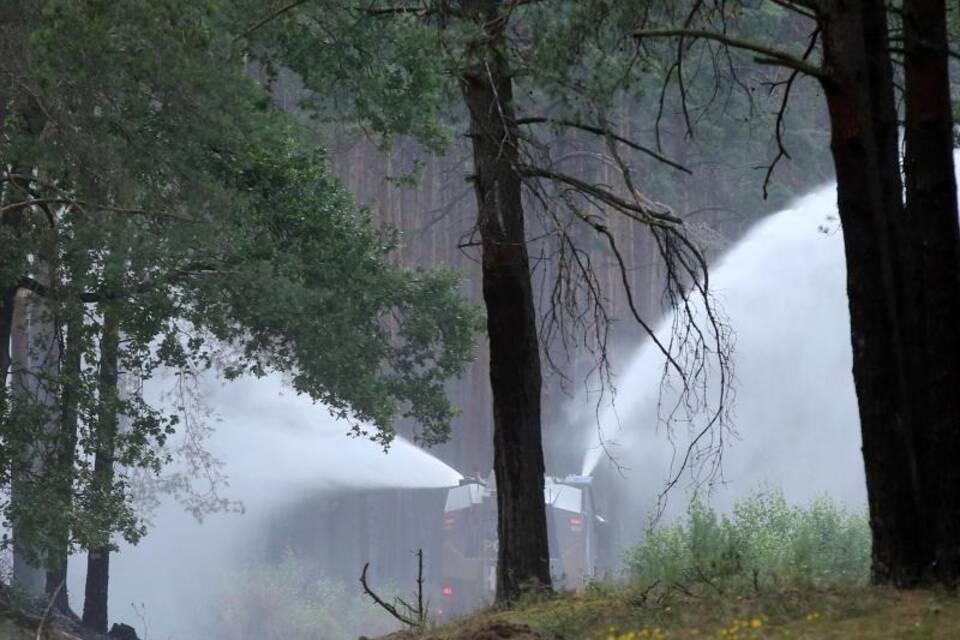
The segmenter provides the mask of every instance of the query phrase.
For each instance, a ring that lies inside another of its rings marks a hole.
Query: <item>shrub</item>
[[[730,514],[719,514],[697,497],[692,501],[684,521],[655,527],[640,544],[628,551],[625,557],[628,579],[639,586],[655,583],[689,585],[703,583],[719,590],[758,589],[769,587],[818,587],[865,582],[868,576],[870,557],[870,535],[866,514],[859,512],[851,512],[823,496],[806,506],[790,507],[779,490],[756,493],[737,503]]]
[[[378,635],[397,629],[397,622],[355,589],[351,589],[341,582],[327,578],[308,569],[308,563],[289,550],[279,563],[252,566],[232,576],[229,582],[230,588],[221,594],[213,622],[206,637],[216,640],[261,640],[265,638],[282,638],[286,640],[354,640],[360,635]]]

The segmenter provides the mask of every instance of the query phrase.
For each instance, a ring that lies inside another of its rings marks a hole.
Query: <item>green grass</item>
[[[773,638],[821,639],[960,639],[960,599],[927,591],[904,592],[869,586],[870,536],[866,514],[844,509],[824,497],[804,506],[789,506],[779,491],[755,493],[736,505],[729,514],[721,514],[695,500],[684,519],[659,526],[625,554],[625,572],[621,584],[595,583],[579,594],[566,593],[546,598],[531,595],[507,610],[490,609],[458,622],[432,629],[427,635],[439,639],[475,640],[508,637],[488,630],[498,624],[525,626],[542,638],[569,640],[652,640],[708,638],[728,640],[755,640]]]
[[[715,638],[729,640],[850,638],[878,639],[952,639],[960,637],[960,599],[927,591],[899,592],[884,588],[847,586],[833,588],[797,590],[778,590],[751,594],[685,593],[674,588],[658,587],[648,592],[631,588],[596,590],[582,594],[565,594],[505,610],[488,610],[461,621],[431,630],[426,636],[443,640],[451,638],[470,638],[495,623],[526,626],[543,638],[570,640],[626,640]]]

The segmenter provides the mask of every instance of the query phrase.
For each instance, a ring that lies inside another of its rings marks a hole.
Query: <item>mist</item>
[[[781,488],[789,501],[802,503],[824,493],[857,510],[864,505],[865,494],[855,399],[851,375],[842,240],[835,217],[835,188],[827,185],[759,223],[713,267],[712,282],[717,301],[735,332],[735,394],[732,418],[735,430],[723,445],[722,476],[707,488],[685,477],[669,497],[667,517],[681,513],[693,488],[708,489],[712,503],[728,508],[737,497],[763,487]],[[286,387],[278,376],[222,384],[211,378],[202,381],[200,392],[218,423],[209,450],[226,463],[230,482],[225,496],[243,502],[244,514],[214,514],[200,524],[171,499],[165,499],[153,518],[154,528],[137,547],[123,546],[115,562],[110,596],[118,616],[141,621],[152,637],[191,638],[236,568],[262,559],[274,516],[320,494],[388,488],[453,487],[461,477],[457,471],[400,437],[386,453],[375,442],[346,436],[347,423],[331,417],[328,411]],[[676,426],[672,446],[657,411],[663,357],[648,344],[638,348],[616,379],[616,401],[602,410],[600,419],[605,449],[599,446],[592,400],[579,398],[571,410],[583,426],[584,473],[601,476],[619,503],[606,508],[624,531],[623,545],[636,541],[656,510],[656,499],[685,445],[684,437],[700,424]],[[84,571],[72,571],[73,593],[78,594]],[[666,332],[669,318],[660,325]]]
[[[856,399],[853,385],[842,237],[837,219],[835,186],[827,184],[758,223],[711,268],[711,285],[718,306],[733,331],[734,393],[719,473],[705,480],[687,472],[667,495],[661,522],[681,515],[695,492],[723,511],[744,495],[767,489],[781,490],[788,501],[799,505],[825,495],[853,510],[864,509],[866,498]],[[230,482],[224,497],[242,502],[244,512],[213,514],[200,523],[168,496],[152,516],[152,530],[138,546],[123,545],[114,560],[110,590],[115,616],[134,622],[152,638],[194,638],[237,570],[265,560],[270,537],[289,524],[288,517],[319,496],[355,496],[378,489],[412,490],[455,486],[462,474],[400,436],[386,452],[375,442],[345,435],[350,425],[285,385],[278,375],[223,384],[211,376],[202,380],[198,391],[217,426],[207,447],[225,463]],[[637,542],[659,512],[658,500],[693,434],[702,429],[707,413],[668,427],[661,417],[675,390],[660,391],[664,356],[647,342],[622,360],[614,400],[598,407],[594,397],[578,397],[568,405],[567,418],[581,425],[581,439],[569,444],[583,459],[582,474],[596,476],[595,489],[618,530],[620,550]],[[72,562],[71,586],[75,598],[82,593],[84,563]],[[665,337],[672,323],[669,317],[660,322],[658,333]],[[706,394],[715,402],[717,378]]]
[[[347,435],[348,422],[334,418],[326,408],[287,387],[279,376],[244,379],[223,385],[212,374],[200,380],[199,392],[216,428],[206,447],[225,467],[230,483],[222,489],[222,497],[241,503],[243,512],[215,513],[198,521],[170,496],[162,496],[160,506],[149,516],[151,527],[146,537],[137,546],[123,544],[111,563],[110,599],[114,618],[128,621],[139,629],[142,638],[187,640],[198,637],[215,617],[217,603],[242,570],[266,562],[268,536],[277,514],[319,494],[340,495],[389,488],[407,490],[456,486],[461,474],[402,437],[397,437],[387,451],[370,440]],[[83,556],[72,559],[69,585],[74,606],[81,608],[86,565]],[[154,396],[169,382],[161,379],[154,382]],[[349,588],[360,591],[352,581]]]
[[[711,285],[718,307],[732,329],[734,339],[731,426],[719,450],[719,473],[696,476],[695,469],[710,469],[715,459],[694,460],[667,498],[667,517],[681,514],[694,490],[721,508],[729,508],[737,498],[761,489],[781,489],[789,502],[804,503],[824,494],[853,509],[865,508],[866,498],[856,399],[853,383],[842,235],[837,222],[835,185],[826,185],[755,225],[711,270]],[[634,515],[629,530],[642,531],[667,481],[675,475],[691,437],[705,427],[709,412],[667,425],[662,418],[676,396],[676,388],[659,389],[665,357],[649,342],[633,353],[614,382],[618,390],[614,401],[602,406],[598,419],[588,413],[596,400],[578,401],[580,420],[586,423],[583,473],[607,476],[629,503],[620,507]],[[715,407],[719,380],[714,370],[706,396]],[[661,339],[668,339],[672,318],[666,318],[657,329]],[[696,308],[702,321],[702,305]]]
[[[762,487],[781,488],[790,502],[802,503],[825,494],[857,510],[864,505],[865,494],[849,343],[842,239],[835,217],[835,188],[827,185],[759,223],[712,268],[712,285],[719,305],[735,334],[735,392],[731,432],[723,447],[722,472],[709,486],[696,483],[686,474],[668,498],[667,518],[682,513],[693,490],[709,490],[710,501],[724,509],[738,497]],[[168,496],[152,517],[153,529],[138,546],[123,546],[112,565],[111,600],[117,616],[136,622],[154,638],[192,638],[237,569],[263,560],[275,517],[318,495],[388,488],[409,489],[456,486],[461,473],[399,436],[386,453],[377,443],[345,435],[350,425],[331,416],[326,408],[289,389],[277,375],[222,384],[212,376],[201,381],[198,391],[217,426],[207,448],[225,463],[229,481],[224,497],[242,502],[245,513],[213,514],[200,523]],[[604,406],[599,419],[604,446],[600,446],[592,399],[578,398],[569,411],[582,426],[583,473],[600,476],[609,491],[606,516],[618,522],[624,546],[638,540],[656,511],[657,496],[673,471],[686,439],[702,422],[673,426],[674,445],[657,413],[663,356],[648,344],[639,347],[616,378],[615,404]],[[76,563],[71,575],[72,594],[82,594],[83,563]],[[668,331],[669,317],[659,331]]]

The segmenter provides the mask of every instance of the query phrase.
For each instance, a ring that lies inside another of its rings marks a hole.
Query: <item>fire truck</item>
[[[495,596],[498,549],[496,485],[492,473],[486,481],[476,478],[463,478],[458,486],[449,490],[444,507],[439,597],[435,602],[435,614],[441,618],[463,614],[481,604],[491,602]],[[544,499],[546,508],[550,554],[550,568],[554,586],[561,589],[581,589],[590,580],[605,570],[607,539],[605,521],[596,511],[589,477],[571,475],[561,478],[545,476]]]

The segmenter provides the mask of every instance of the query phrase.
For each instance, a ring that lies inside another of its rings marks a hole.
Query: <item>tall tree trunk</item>
[[[946,203],[943,191],[952,186],[952,164],[948,162],[951,186],[943,186],[944,154],[936,152],[908,168],[907,205],[903,203],[892,65],[889,57],[887,16],[884,3],[863,0],[821,2],[820,25],[823,33],[824,63],[830,75],[822,80],[831,119],[831,145],[837,174],[839,211],[844,234],[855,382],[859,405],[873,544],[873,581],[907,587],[944,579],[938,566],[946,544],[956,556],[958,509],[944,510],[942,486],[960,492],[956,474],[942,470],[955,467],[955,457],[948,462],[936,452],[948,450],[956,457],[960,420],[956,400],[929,386],[937,379],[956,394],[958,357],[956,327],[960,325],[960,277],[955,199]],[[940,186],[917,201],[916,182]],[[921,155],[930,141],[920,137],[908,143]],[[941,527],[952,528],[953,542],[938,538]],[[935,218],[929,230],[913,219],[920,216]],[[940,436],[933,437],[932,422],[941,421]],[[931,205],[953,213],[930,213]],[[926,99],[916,94],[907,98],[908,103]],[[940,144],[949,144],[950,136],[945,134]],[[941,332],[934,336],[930,324]]]
[[[37,394],[35,374],[35,360],[33,349],[35,334],[33,327],[34,322],[31,296],[15,297],[11,343],[11,397],[16,396],[16,401],[27,401]],[[33,598],[42,598],[45,594],[45,573],[40,562],[35,559],[24,525],[15,519],[12,523],[13,571],[12,582],[22,592]],[[19,505],[27,499],[23,496],[31,491],[28,484],[39,470],[35,450],[29,449],[12,452],[10,475],[12,505]]]
[[[938,582],[954,586],[960,579],[960,463],[960,335],[960,231],[953,157],[953,123],[948,62],[947,10],[945,0],[905,0],[903,7],[905,46],[905,129],[906,223],[915,260],[910,286],[918,321],[911,329],[916,347],[913,394],[919,407],[916,428],[922,432],[919,467],[924,483],[919,520],[926,536],[921,558]]]
[[[69,513],[73,506],[73,486],[79,412],[79,391],[83,345],[82,312],[65,322],[66,340],[60,376],[61,421],[54,443],[54,453],[46,474],[57,487],[55,508],[64,514]],[[67,579],[69,548],[71,531],[65,521],[55,533],[56,547],[50,550],[50,556],[47,560],[46,589],[47,596],[52,602],[53,608],[65,614],[70,614]]]
[[[18,297],[17,281],[1,282],[0,301],[5,305],[0,311],[0,370],[4,384],[14,363],[22,370],[10,380],[9,392],[49,406],[51,410],[50,432],[57,428],[56,395],[52,388],[54,378],[52,369],[60,363],[59,341],[55,339],[55,328],[49,318],[51,312],[37,295]],[[21,523],[12,522],[13,556],[13,581],[30,596],[41,597],[45,596],[45,570],[31,557],[36,555]],[[43,474],[43,451],[20,451],[27,457],[4,472],[9,474],[11,511],[25,508],[22,498],[29,482]],[[42,131],[46,121],[45,113],[35,99],[11,90],[9,95],[5,95],[4,125],[12,113],[17,115],[26,132],[37,135]],[[6,201],[24,203],[4,212],[1,224],[18,237],[31,210],[27,203],[31,178],[17,178],[6,183]],[[26,50],[29,44],[22,23],[29,2],[4,2],[0,11],[1,29],[9,40],[4,44]],[[13,173],[19,176],[32,176],[34,166],[28,159],[12,158],[0,153],[0,160],[10,166]],[[0,393],[0,411],[7,411],[11,399]],[[40,261],[40,271],[50,268],[50,264]],[[42,282],[49,273],[35,274]],[[9,332],[9,341],[5,340],[5,332]]]
[[[7,395],[6,383],[12,361],[11,356],[11,342],[14,330],[14,310],[18,288],[15,274],[10,274],[10,279],[0,282],[0,418],[5,414]],[[0,226],[15,237],[19,237],[23,225],[24,207],[16,206],[5,211],[0,218]],[[7,184],[0,202],[5,208],[25,200],[24,195],[29,183],[21,179],[14,179]],[[23,169],[14,166],[13,173],[19,173]],[[4,118],[0,118],[1,126]]]
[[[99,402],[100,406],[96,433],[97,447],[94,469],[94,490],[101,496],[109,495],[114,479],[114,466],[115,443],[118,427],[118,386],[119,324],[115,312],[108,308],[104,313],[100,352],[99,387]],[[82,620],[85,626],[102,633],[106,633],[108,621],[109,564],[110,560],[109,540],[106,535],[99,545],[88,549],[88,556],[84,606]]]
[[[477,45],[476,62],[461,79],[464,100],[469,111],[474,160],[474,184],[478,207],[478,225],[482,247],[482,277],[490,350],[490,373],[494,411],[494,468],[497,485],[499,547],[497,577],[497,602],[511,601],[527,587],[550,589],[549,555],[544,498],[544,462],[541,437],[541,368],[535,312],[525,234],[512,95],[512,80],[505,61],[490,43]],[[484,28],[493,43],[502,41],[503,20],[497,11],[499,0],[473,0],[462,3]]]
[[[5,416],[7,405],[7,380],[11,364],[11,343],[14,327],[14,309],[16,302],[17,287],[11,283],[0,283],[0,420]],[[6,219],[3,224],[6,226]]]
[[[919,483],[915,468],[905,356],[902,339],[900,292],[901,256],[891,224],[903,216],[900,195],[891,199],[880,173],[890,176],[889,157],[882,153],[877,116],[882,117],[893,106],[876,104],[886,92],[876,90],[877,65],[871,69],[867,47],[867,8],[863,2],[825,2],[822,20],[825,65],[831,67],[831,75],[823,81],[831,122],[831,143],[838,183],[838,205],[844,237],[853,357],[853,371],[859,406],[872,531],[874,536],[873,577],[883,580],[889,566],[903,563],[899,557],[920,538],[920,528],[898,514],[915,512],[913,505]]]

